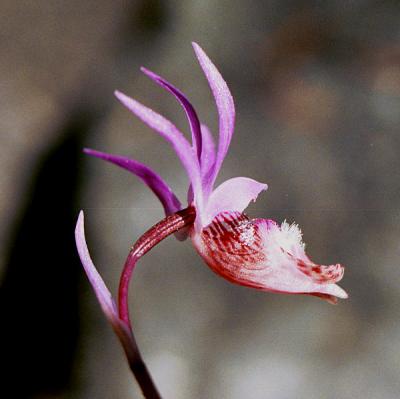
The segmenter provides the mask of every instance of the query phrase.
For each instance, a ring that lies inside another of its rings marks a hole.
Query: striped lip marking
[[[213,219],[212,223],[205,228],[201,234],[207,260],[210,267],[219,273],[235,275],[244,269],[250,270],[260,270],[266,268],[266,256],[262,249],[261,240],[258,230],[258,226],[253,223],[246,215],[238,212],[222,212]]]

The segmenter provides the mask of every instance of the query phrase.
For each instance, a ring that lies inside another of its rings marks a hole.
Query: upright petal
[[[201,178],[200,165],[196,154],[193,149],[180,131],[169,121],[165,118],[149,108],[141,104],[135,100],[116,90],[115,95],[121,102],[125,106],[145,123],[160,134],[164,138],[171,143],[180,160],[187,172],[195,194],[196,204],[199,209],[203,209],[203,199]]]
[[[143,67],[141,67],[142,72],[164,88],[174,95],[184,109],[188,119],[191,130],[192,136],[192,142],[197,154],[199,161],[202,153],[202,139],[200,127],[200,123],[197,115],[193,106],[182,92],[167,81],[158,75],[151,71]]]
[[[211,190],[211,178],[210,178],[212,170],[213,170],[216,158],[216,151],[214,139],[212,133],[206,125],[202,124],[201,123],[202,144],[201,165],[201,169],[203,185],[204,195],[207,197]]]
[[[83,151],[89,155],[102,159],[121,167],[129,171],[141,179],[155,194],[163,205],[166,215],[172,214],[183,208],[181,204],[171,189],[160,176],[147,166],[135,160],[125,157],[101,152],[87,148]]]
[[[212,184],[213,184],[228,150],[234,129],[235,115],[235,109],[233,99],[228,87],[218,70],[198,44],[192,43],[195,52],[201,67],[207,79],[216,102],[219,116],[219,141],[217,157],[211,178]]]
[[[242,212],[248,205],[251,201],[255,201],[260,192],[267,189],[267,185],[245,177],[235,177],[224,182],[213,191],[209,198],[205,213],[207,214],[203,218],[204,226],[211,222],[212,219],[218,214],[223,211],[235,211]]]

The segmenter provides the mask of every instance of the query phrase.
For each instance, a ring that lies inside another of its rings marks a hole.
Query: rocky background
[[[400,7],[397,1],[302,1],[276,0],[170,1],[154,0],[22,1],[0,0],[0,294],[1,396],[16,398],[141,398],[135,382],[131,377],[118,342],[102,314],[78,260],[72,237],[78,210],[85,209],[88,243],[97,266],[112,290],[116,291],[119,273],[132,242],[163,216],[161,207],[145,185],[124,171],[81,153],[84,146],[133,157],[154,167],[184,199],[188,180],[173,151],[160,138],[129,113],[112,96],[116,87],[164,114],[187,132],[185,117],[175,100],[138,71],[141,64],[159,73],[188,94],[204,122],[217,129],[216,107],[189,43],[194,39],[204,48],[229,84],[237,106],[236,132],[219,181],[236,176],[249,176],[269,184],[269,189],[248,210],[248,215],[299,222],[312,259],[324,263],[342,262],[347,268],[342,285],[351,296],[334,307],[315,298],[263,293],[230,284],[214,275],[195,253],[189,242],[181,243],[170,237],[142,260],[133,279],[131,294],[132,318],[139,345],[164,398],[253,399],[397,399],[400,391],[400,325],[399,321],[400,205]]]

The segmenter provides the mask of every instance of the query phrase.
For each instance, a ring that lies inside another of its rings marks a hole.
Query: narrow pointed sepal
[[[82,265],[91,284],[103,312],[110,323],[114,331],[118,337],[123,347],[129,362],[136,358],[138,353],[137,346],[130,328],[129,325],[119,318],[117,308],[114,300],[111,294],[97,270],[90,256],[85,237],[84,224],[84,214],[82,210],[79,215],[75,231],[75,239],[78,252]]]
[[[147,107],[119,91],[115,91],[115,95],[122,104],[139,118],[146,124],[158,133],[171,144],[187,173],[194,192],[198,208],[202,210],[203,204],[203,194],[201,178],[200,162],[195,151],[187,140],[174,124],[153,110]]]
[[[194,108],[186,96],[178,89],[166,80],[160,76],[149,70],[147,68],[141,67],[141,71],[145,74],[151,79],[174,95],[175,97],[181,105],[185,112],[191,129],[192,137],[192,143],[195,149],[199,159],[200,159],[202,151],[202,141],[200,123],[198,117]]]
[[[172,190],[164,180],[155,172],[149,167],[133,159],[121,156],[102,152],[87,148],[83,151],[87,154],[101,159],[114,164],[130,172],[140,178],[154,193],[162,204],[166,215],[169,215],[174,213],[183,208],[182,207],[180,202]]]

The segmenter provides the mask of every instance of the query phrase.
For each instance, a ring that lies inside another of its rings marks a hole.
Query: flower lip
[[[344,268],[340,265],[333,265],[327,266],[314,264],[304,252],[304,245],[301,240],[301,233],[296,225],[289,225],[285,222],[280,226],[274,221],[267,219],[251,219],[240,212],[221,212],[214,218],[210,224],[199,232],[194,232],[191,237],[195,248],[211,269],[215,272],[233,283],[266,291],[291,294],[306,294],[320,297],[332,303],[336,301],[334,297],[347,298],[347,293],[336,284],[343,275]]]

